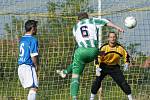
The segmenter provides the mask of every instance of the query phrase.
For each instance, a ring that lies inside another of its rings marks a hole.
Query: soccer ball
[[[135,26],[136,28],[137,23],[136,18],[132,16],[128,16],[130,17],[126,17],[124,21],[126,27],[130,29],[134,28]]]

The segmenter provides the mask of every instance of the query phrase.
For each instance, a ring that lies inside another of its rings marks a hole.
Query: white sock
[[[36,91],[30,90],[28,96],[28,100],[36,100]]]
[[[91,92],[90,100],[94,100],[94,98],[96,94],[92,94]]]
[[[128,100],[133,100],[132,97],[132,95],[130,93],[128,96]]]
[[[77,100],[77,96],[73,96],[73,98],[72,96],[73,100]]]

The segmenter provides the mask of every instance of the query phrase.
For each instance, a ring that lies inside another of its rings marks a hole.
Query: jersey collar
[[[24,35],[31,36],[31,34],[30,34],[26,34]]]
[[[28,37],[29,35],[29,37],[33,35],[29,34],[24,34],[25,38],[27,36]]]

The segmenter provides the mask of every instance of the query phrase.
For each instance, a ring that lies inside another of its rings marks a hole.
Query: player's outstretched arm
[[[116,29],[120,32],[124,32],[124,30],[120,27],[116,25],[111,22],[108,22],[107,25],[108,26],[112,27]]]

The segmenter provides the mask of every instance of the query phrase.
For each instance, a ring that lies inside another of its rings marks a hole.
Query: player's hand
[[[117,26],[117,30],[120,32],[124,32],[124,30],[122,28],[118,27]]]
[[[129,63],[125,63],[124,66],[124,71],[128,71],[129,65]]]
[[[100,76],[101,74],[102,69],[98,67],[96,69],[96,76]]]

